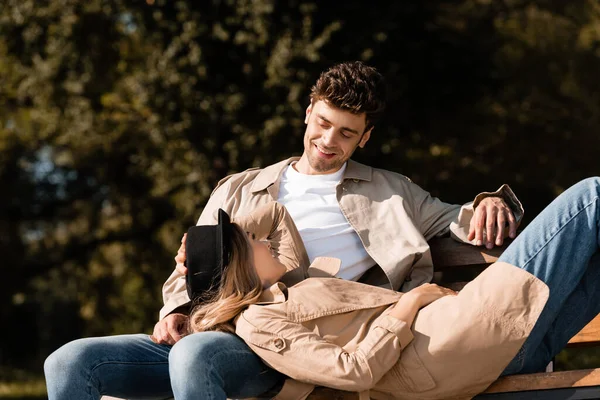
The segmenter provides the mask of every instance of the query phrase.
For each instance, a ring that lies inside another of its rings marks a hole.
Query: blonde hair
[[[246,234],[237,224],[232,223],[232,242],[230,262],[221,276],[219,288],[209,289],[208,293],[193,310],[190,317],[190,331],[194,332],[211,331],[235,332],[233,321],[246,307],[257,302],[263,290],[261,281],[254,267],[252,247]]]

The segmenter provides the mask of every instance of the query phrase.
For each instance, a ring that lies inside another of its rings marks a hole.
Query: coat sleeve
[[[163,286],[162,290],[163,304],[164,304],[159,313],[159,319],[162,319],[171,313],[176,309],[182,306],[189,304],[190,300],[187,294],[185,275],[180,274],[175,268]],[[197,224],[208,225],[217,223],[217,210],[222,207],[226,200],[229,196],[231,191],[231,186],[230,177],[226,177],[220,181],[213,192],[202,212]]]
[[[246,231],[254,233],[258,239],[265,239],[269,241],[277,259],[286,267],[287,273],[281,279],[286,285],[290,286],[306,278],[309,264],[308,257],[300,235],[290,215],[285,207],[276,201],[273,201],[259,207],[249,214],[234,219],[233,221],[242,227]]]
[[[251,313],[245,312],[237,319],[236,332],[251,348],[263,360],[274,369],[298,381],[349,391],[363,391],[372,388],[398,360],[402,351],[413,338],[410,328],[405,322],[389,316],[383,316],[371,326],[365,337],[355,350],[350,351],[325,339],[302,325],[275,314],[261,315],[260,320],[264,320],[264,324],[255,322]],[[279,327],[271,332],[269,327]]]
[[[523,206],[512,190],[507,184],[503,184],[499,189],[494,192],[482,192],[475,197],[474,201],[466,204],[461,207],[457,218],[450,225],[450,229],[451,235],[455,240],[467,243],[475,244],[474,240],[470,241],[467,239],[471,220],[474,214],[475,209],[482,200],[488,197],[499,197],[503,199],[510,208],[516,221],[519,222],[523,219],[524,211]],[[506,230],[505,237],[509,234],[508,230]]]
[[[442,236],[450,232],[454,239],[462,242],[475,244],[467,239],[471,219],[478,204],[486,197],[499,197],[503,199],[510,208],[517,221],[521,220],[524,212],[521,203],[508,185],[502,185],[496,192],[484,192],[477,195],[473,201],[460,206],[443,202],[415,184],[410,184],[413,208],[412,212],[423,236],[428,240],[436,236]]]

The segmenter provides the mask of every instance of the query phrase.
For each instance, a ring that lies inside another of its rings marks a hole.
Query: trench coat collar
[[[287,288],[285,284],[281,282],[278,282],[263,290],[260,296],[257,304],[262,305],[278,303],[284,303],[287,299]]]
[[[301,157],[292,157],[277,163],[269,166],[262,169],[253,182],[251,190],[253,194],[264,190],[268,188],[279,180],[285,168],[292,163],[298,161]],[[371,181],[372,178],[373,168],[363,164],[356,162],[352,160],[348,160],[346,169],[344,173],[344,180],[350,179],[355,180]]]
[[[333,257],[316,257],[312,264],[308,267],[308,276],[312,278],[329,278],[334,277],[339,272],[341,265],[341,260]],[[259,298],[258,304],[266,305],[267,304],[282,303],[287,300],[287,288],[285,284],[281,282],[277,282],[264,290]]]

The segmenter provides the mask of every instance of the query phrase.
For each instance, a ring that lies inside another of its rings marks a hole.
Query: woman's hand
[[[430,283],[426,283],[413,289],[405,294],[405,296],[414,297],[415,300],[419,308],[422,308],[443,297],[451,295],[454,296],[458,294],[457,292],[451,289],[434,284]]]
[[[419,309],[445,296],[458,294],[454,290],[436,285],[427,283],[420,286],[404,294],[392,309],[389,314],[391,316],[405,322],[410,326],[413,322]]]
[[[175,257],[176,265],[176,269],[180,274],[185,275],[187,274],[188,270],[186,266],[184,264],[186,260],[185,244],[187,235],[187,234],[188,233],[184,234],[181,240],[181,245],[176,256]]]

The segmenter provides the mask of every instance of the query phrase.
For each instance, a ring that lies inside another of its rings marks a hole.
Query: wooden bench
[[[477,400],[530,399],[587,399],[600,398],[600,368],[579,370],[516,375],[502,377],[495,382],[483,393],[477,396]],[[490,264],[495,262],[506,246],[489,250],[459,243],[449,238],[434,239],[430,244],[435,268],[434,282],[458,290]],[[568,347],[594,346],[600,344],[600,316],[598,316],[569,341]],[[359,397],[356,393],[340,391],[326,388],[318,388],[307,399],[312,400],[355,400]]]

